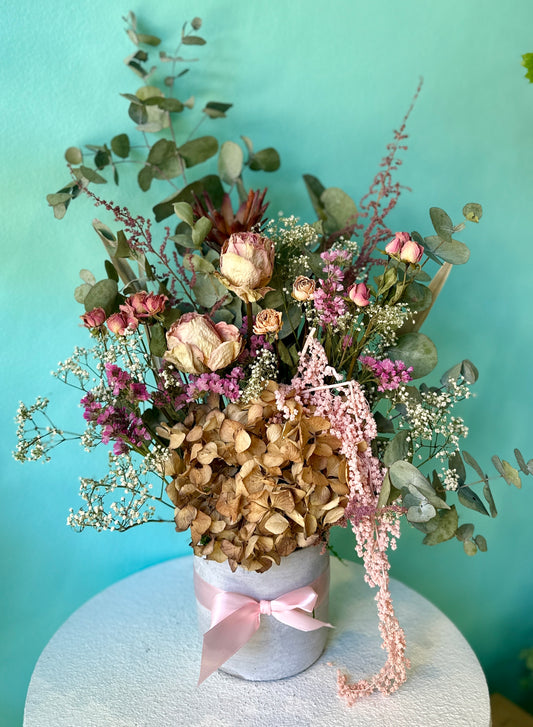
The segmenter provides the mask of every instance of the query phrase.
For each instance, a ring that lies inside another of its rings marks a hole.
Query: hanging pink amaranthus
[[[376,425],[361,387],[356,381],[326,385],[324,379],[333,375],[339,382],[340,376],[329,365],[323,346],[311,334],[301,355],[297,374],[289,386],[280,386],[277,404],[281,412],[287,414],[284,404],[285,396],[290,391],[305,406],[313,407],[314,415],[326,417],[331,423],[331,433],[342,442],[341,451],[348,462],[350,494],[345,514],[351,525],[356,538],[356,553],[364,559],[365,581],[372,587],[379,588],[375,599],[378,605],[379,627],[383,642],[382,646],[387,652],[387,660],[380,672],[371,678],[349,684],[346,675],[338,671],[339,693],[351,706],[361,697],[378,690],[388,695],[397,690],[406,681],[406,671],[410,664],[405,655],[405,635],[395,615],[389,588],[389,563],[387,553],[389,546],[394,550],[400,533],[399,508],[392,506],[377,510],[378,499],[385,472],[371,450],[371,443],[377,433]],[[334,393],[336,388],[343,393]]]

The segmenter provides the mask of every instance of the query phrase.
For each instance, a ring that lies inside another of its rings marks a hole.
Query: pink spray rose
[[[400,255],[400,261],[410,264],[417,264],[421,259],[423,255],[424,251],[423,247],[412,240],[408,240],[403,246]]]
[[[369,292],[367,287],[365,283],[358,283],[360,284],[355,284],[349,288],[348,292],[348,296],[357,306],[362,307],[369,305]]]
[[[139,323],[136,317],[134,316],[133,311],[129,306],[121,305],[120,308],[120,312],[112,314],[106,321],[108,327],[111,332],[117,335],[125,335],[128,330],[133,331],[137,329]]]
[[[104,309],[100,307],[97,307],[81,316],[82,321],[84,326],[90,329],[100,327],[105,321],[107,316]]]
[[[166,335],[168,349],[163,357],[172,363],[181,371],[197,375],[224,368],[237,359],[242,347],[242,338],[237,328],[233,325],[222,322],[215,324],[208,316],[195,313],[187,313],[175,322],[168,331]]]
[[[274,248],[272,242],[267,238],[259,234],[251,232],[233,233],[223,244],[220,256],[220,273],[215,273],[218,279],[230,290],[247,303],[255,302],[262,298],[272,288],[266,287],[272,276],[274,261]]]
[[[127,298],[126,303],[135,311],[135,315],[140,318],[143,318],[152,316],[162,312],[165,308],[168,298],[164,295],[158,295],[144,291],[140,291]]]
[[[394,257],[405,263],[411,264],[415,264],[419,262],[423,255],[424,251],[423,247],[411,239],[409,233],[405,232],[398,232],[392,240],[385,246],[385,251],[389,256]]]

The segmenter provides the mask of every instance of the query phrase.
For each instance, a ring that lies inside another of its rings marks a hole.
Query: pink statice
[[[239,367],[234,367],[232,371],[224,376],[214,373],[205,373],[198,376],[189,376],[190,382],[186,389],[186,395],[189,403],[196,400],[205,393],[213,393],[224,396],[230,401],[234,401],[238,400],[242,393],[238,382],[244,378],[244,373],[243,369]]]
[[[370,356],[363,356],[359,358],[361,364],[372,371],[378,381],[378,391],[382,392],[397,389],[401,383],[406,383],[412,380],[412,375],[413,367],[407,367],[403,361],[399,360],[394,361],[389,358],[378,360]]]
[[[124,406],[105,405],[97,401],[90,391],[80,402],[85,407],[84,418],[101,428],[101,439],[104,444],[119,440],[125,443],[126,449],[128,444],[138,447],[151,440],[151,436],[144,424],[141,417],[134,411]],[[125,447],[119,447],[122,452]],[[117,453],[117,447],[114,452]]]
[[[378,510],[377,504],[385,472],[372,452],[371,444],[377,433],[377,427],[362,389],[356,380],[327,386],[324,379],[332,375],[323,346],[310,336],[301,355],[298,371],[290,385],[280,388],[277,399],[278,409],[286,414],[285,397],[297,391],[298,401],[317,415],[327,418],[331,425],[331,433],[341,441],[341,450],[348,464],[349,499],[345,516],[350,522],[356,538],[356,552],[363,558],[366,582],[372,587],[378,587],[376,597],[379,619],[379,627],[387,657],[386,663],[378,673],[371,678],[349,684],[346,676],[339,671],[338,678],[339,693],[351,705],[360,698],[377,690],[389,695],[405,682],[409,661],[405,654],[405,636],[394,613],[389,587],[389,564],[387,553],[389,547],[394,549],[400,533],[399,508],[392,506]],[[336,389],[343,393],[334,393]]]
[[[319,314],[319,320],[321,325],[335,324],[341,316],[345,314],[347,309],[344,297],[344,273],[341,266],[349,260],[350,254],[347,250],[331,250],[322,252],[320,256],[325,263],[322,271],[327,274],[327,279],[318,279],[318,285],[314,293],[313,300],[315,309]]]
[[[108,382],[114,396],[123,396],[132,402],[146,401],[150,398],[144,383],[136,382],[133,380],[128,372],[113,364],[105,363],[105,370]]]

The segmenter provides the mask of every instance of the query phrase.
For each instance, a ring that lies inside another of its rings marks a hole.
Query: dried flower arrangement
[[[58,379],[81,390],[86,428],[79,436],[66,433],[48,419],[46,398],[19,408],[17,460],[47,459],[53,446],[77,438],[87,450],[113,442],[108,475],[102,480],[81,478],[82,507],[67,518],[70,526],[123,531],[150,521],[173,522],[164,512],[171,509],[177,531],[189,530],[195,555],[262,573],[297,549],[327,542],[332,525],[352,526],[369,585],[376,588],[381,635],[389,658],[378,675],[352,684],[340,673],[339,690],[349,703],[376,689],[391,694],[406,678],[405,638],[394,614],[388,586],[388,548],[395,548],[403,517],[424,534],[424,543],[432,545],[457,537],[468,556],[487,549],[485,540],[470,523],[459,525],[457,508],[449,500],[494,518],[496,511],[487,475],[474,458],[459,446],[468,431],[462,419],[451,414],[455,403],[468,398],[478,373],[471,361],[463,361],[446,372],[437,384],[412,384],[434,370],[438,356],[433,342],[419,330],[453,266],[468,261],[468,247],[454,238],[466,223],[454,224],[442,209],[430,208],[434,235],[391,231],[386,222],[403,189],[393,178],[405,149],[407,112],[368,191],[358,205],[338,187],[325,188],[315,176],[303,176],[318,220],[304,225],[293,217],[266,218],[265,192],[245,190],[243,170],[275,171],[281,162],[274,148],[255,151],[250,139],[242,137],[249,158],[238,143],[197,135],[201,123],[223,119],[231,104],[210,101],[187,137],[181,115],[194,109],[194,99],[181,101],[173,94],[183,73],[182,47],[204,45],[199,17],[184,25],[175,53],[159,52],[160,63],[172,69],[157,86],[158,66],[147,68],[148,52],[141,47],[158,46],[159,38],[139,32],[134,14],[126,18],[128,35],[139,49],[125,61],[146,84],[132,94],[122,94],[130,101],[129,116],[147,142],[140,152],[123,132],[106,144],[88,146],[95,168],[85,165],[82,149],[70,147],[65,154],[73,180],[47,199],[59,219],[76,197],[86,195],[110,213],[118,227],[116,232],[98,220],[92,224],[108,255],[103,280],[84,269],[74,297],[86,308],[81,318],[94,345],[79,349],[54,372]],[[174,188],[171,196],[153,206],[155,222],[177,215],[176,229],[154,232],[152,222],[94,194],[88,185],[105,183],[105,169],[119,182],[119,165],[126,160],[139,164],[138,185],[147,193],[154,180],[165,180]],[[496,471],[507,482],[520,487],[520,474],[533,474],[533,464],[516,451],[518,469],[494,456]],[[218,154],[218,171],[190,181],[188,171]],[[467,482],[465,463],[477,473],[486,505]],[[470,203],[463,208],[465,221],[479,222],[482,206]],[[240,205],[234,213],[230,195],[237,194]],[[153,489],[153,476],[160,476],[161,488]],[[433,277],[425,269],[428,262],[436,267]]]

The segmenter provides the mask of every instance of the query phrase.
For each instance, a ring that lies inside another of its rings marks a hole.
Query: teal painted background
[[[154,524],[124,535],[71,532],[64,524],[69,506],[77,507],[77,476],[102,472],[104,465],[74,447],[57,450],[52,464],[18,465],[9,456],[14,444],[13,418],[19,398],[31,403],[38,393],[53,398],[55,419],[75,425],[81,416],[74,398],[48,375],[84,338],[72,293],[81,266],[103,273],[100,244],[89,225],[95,213],[87,199],[75,203],[62,222],[55,221],[43,198],[67,181],[61,154],[67,146],[102,141],[129,129],[125,102],[117,96],[140,85],[121,60],[133,50],[122,29],[121,15],[131,8],[145,18],[150,7],[150,30],[170,40],[185,19],[202,16],[208,45],[198,53],[204,60],[184,80],[184,87],[198,93],[198,105],[213,99],[235,103],[227,120],[206,123],[204,129],[225,139],[247,134],[259,147],[273,145],[281,152],[282,168],[275,176],[254,177],[255,185],[271,183],[271,209],[312,217],[300,174],[309,172],[359,199],[367,187],[422,74],[426,83],[409,125],[410,141],[400,179],[411,188],[394,214],[394,227],[430,233],[429,206],[443,206],[458,222],[464,202],[480,201],[486,210],[481,224],[462,234],[473,250],[468,266],[455,269],[424,331],[437,342],[441,371],[468,356],[481,369],[476,395],[462,410],[472,430],[467,448],[488,467],[493,452],[509,458],[515,445],[533,457],[531,425],[533,344],[531,319],[533,143],[533,90],[524,79],[519,56],[532,49],[533,5],[529,0],[513,0],[504,7],[494,0],[376,0],[286,1],[206,0],[146,3],[106,0],[76,3],[22,0],[1,8],[3,59],[2,204],[1,368],[3,380],[1,498],[1,634],[0,724],[20,725],[26,688],[35,662],[52,634],[76,608],[107,585],[143,567],[187,552],[186,538]],[[440,606],[462,631],[480,658],[491,688],[525,704],[529,696],[520,687],[519,650],[533,644],[533,579],[529,556],[533,487],[527,479],[521,493],[498,481],[494,489],[501,515],[491,522],[472,516],[489,543],[489,552],[468,559],[456,540],[431,549],[421,546],[418,532],[405,530],[391,573]],[[104,193],[122,201],[131,189],[108,186]],[[341,551],[351,558],[352,543],[344,532],[337,537]]]

